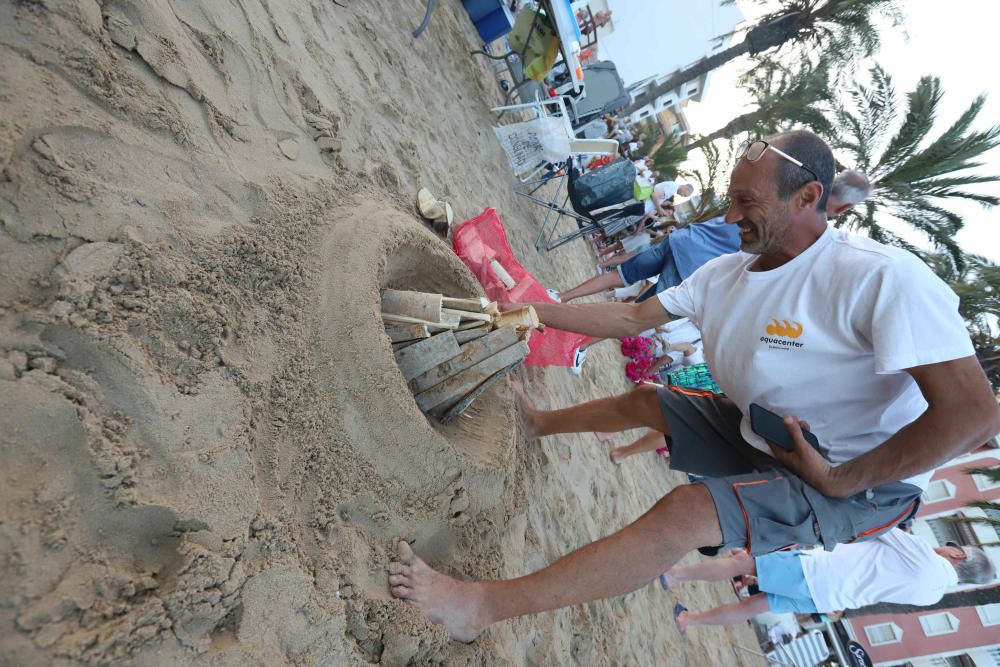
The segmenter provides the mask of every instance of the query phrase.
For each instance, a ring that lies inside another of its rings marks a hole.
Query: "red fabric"
[[[487,207],[480,216],[462,223],[453,231],[453,246],[456,253],[482,284],[488,297],[493,301],[519,303],[530,302],[554,302],[548,295],[545,288],[516,260],[509,245],[505,230],[495,210]],[[544,331],[533,331],[529,341],[531,351],[524,363],[536,366],[572,366],[574,352],[588,337],[552,328],[547,326]],[[509,291],[494,274],[489,265],[492,259],[497,259],[517,284]]]

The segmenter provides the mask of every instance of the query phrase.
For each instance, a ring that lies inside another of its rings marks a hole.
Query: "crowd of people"
[[[674,609],[682,631],[697,625],[735,623],[766,609],[828,613],[883,601],[930,605],[955,583],[985,583],[996,577],[994,567],[980,550],[954,545],[933,549],[902,530],[914,516],[934,468],[985,443],[1000,432],[1000,412],[957,309],[958,297],[915,255],[830,226],[828,221],[863,201],[870,191],[866,177],[854,171],[838,174],[831,148],[813,132],[798,130],[743,144],[731,175],[728,212],[715,220],[679,227],[586,282],[555,294],[560,302],[532,303],[542,324],[599,339],[618,339],[636,357],[661,359],[680,376],[703,362],[714,386],[699,388],[681,383],[639,384],[633,391],[558,409],[538,410],[525,387],[516,391],[524,429],[530,440],[563,433],[646,431],[640,439],[611,453],[616,464],[638,452],[660,450],[672,469],[688,473],[693,482],[673,488],[642,516],[617,532],[580,548],[534,573],[508,580],[462,581],[435,571],[400,541],[398,559],[388,567],[392,595],[411,601],[430,621],[443,624],[454,640],[471,641],[489,625],[502,620],[629,593],[658,579],[668,589],[690,581],[755,575],[760,592],[735,605],[699,612]],[[659,184],[659,193],[632,213],[656,218],[683,186]],[[642,284],[629,302],[571,303],[580,297]],[[762,432],[749,417],[754,409],[773,412],[783,431]],[[692,549],[707,555],[740,553],[690,566],[676,565]]]

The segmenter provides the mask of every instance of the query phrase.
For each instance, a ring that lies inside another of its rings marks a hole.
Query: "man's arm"
[[[542,323],[551,327],[594,337],[607,338],[618,338],[626,336],[632,336],[673,319],[657,298],[651,298],[639,304],[625,303],[570,304],[540,303],[531,303]]]
[[[919,386],[929,406],[922,415],[876,448],[854,459],[835,467],[826,462],[802,437],[799,425],[786,419],[786,425],[795,442],[795,451],[789,452],[771,446],[774,456],[822,493],[830,497],[845,498],[887,482],[898,481],[930,470],[982,444],[1000,432],[1000,409],[976,357],[969,357],[906,369]]]

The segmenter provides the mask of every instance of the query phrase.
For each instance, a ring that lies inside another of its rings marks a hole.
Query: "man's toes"
[[[412,594],[412,589],[406,586],[394,586],[390,589],[394,597],[405,599],[409,599]]]
[[[397,545],[398,560],[405,565],[410,565],[413,561],[415,556],[409,544],[406,541],[402,540]]]
[[[408,576],[400,575],[389,575],[389,581],[390,585],[394,586],[401,585],[409,586],[411,584],[410,580]]]
[[[391,562],[388,567],[388,571],[390,575],[399,574],[408,576],[410,573],[410,567],[404,564],[396,562]]]

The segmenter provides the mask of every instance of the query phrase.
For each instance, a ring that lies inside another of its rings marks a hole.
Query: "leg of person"
[[[567,303],[574,299],[595,294],[604,290],[616,288],[624,286],[621,276],[616,272],[612,272],[596,276],[569,290],[559,293],[559,297],[562,303]]]
[[[513,580],[474,582],[458,581],[435,571],[414,555],[408,544],[399,542],[400,563],[391,563],[389,581],[393,596],[410,600],[430,622],[442,623],[455,640],[469,642],[490,624],[513,617],[561,608],[603,598],[623,595],[646,585],[692,549],[720,543],[722,537],[711,496],[700,483],[675,488],[635,522],[614,534],[580,548],[539,571]]]
[[[610,454],[610,458],[615,464],[619,464],[625,459],[632,455],[657,450],[665,446],[664,433],[657,431],[651,430],[630,444],[625,446],[614,448]]]
[[[618,255],[602,262],[601,264],[603,268],[607,269],[616,267],[634,258],[639,253],[633,252]]]
[[[683,632],[692,626],[703,625],[731,625],[746,621],[759,614],[770,611],[770,606],[766,594],[759,593],[732,604],[720,606],[708,611],[698,613],[684,610],[677,615],[678,628]]]
[[[560,433],[573,433],[599,431],[613,432],[645,427],[667,434],[668,430],[654,387],[644,385],[626,394],[594,400],[567,408],[552,410],[538,410],[531,403],[524,392],[515,386],[515,394],[529,439],[537,438]]]
[[[740,575],[757,575],[756,560],[748,555],[744,551],[725,557],[718,557],[703,561],[696,564],[683,566],[676,565],[664,574],[668,587],[673,588],[682,582],[697,581],[724,581]]]

